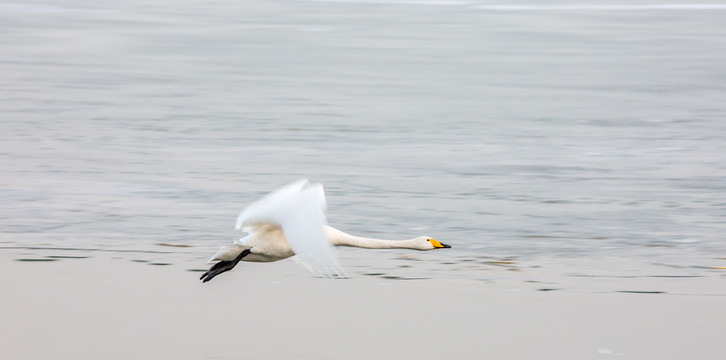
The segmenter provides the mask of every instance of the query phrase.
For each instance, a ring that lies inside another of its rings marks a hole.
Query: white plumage
[[[346,276],[335,255],[333,246],[348,246],[366,248],[397,248],[423,250],[451,247],[426,236],[423,236],[408,240],[385,240],[359,237],[348,234],[328,226],[325,214],[327,206],[322,184],[310,184],[307,179],[302,179],[280,188],[245,208],[237,217],[236,227],[250,234],[245,237],[223,246],[208,262],[219,261],[200,278],[207,282],[220,273],[233,269],[240,260],[256,262],[268,262],[280,260],[296,255],[299,261],[314,273],[321,276],[342,278]]]

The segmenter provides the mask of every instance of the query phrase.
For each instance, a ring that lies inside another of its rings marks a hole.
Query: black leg
[[[250,253],[250,249],[246,249],[232,261],[221,261],[213,265],[208,271],[203,274],[200,278],[204,282],[209,281],[216,276],[222,273],[233,269],[237,264],[240,260]]]

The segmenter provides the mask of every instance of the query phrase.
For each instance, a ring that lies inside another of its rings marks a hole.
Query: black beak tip
[[[451,246],[446,244],[444,244],[442,243],[443,248],[451,248]]]

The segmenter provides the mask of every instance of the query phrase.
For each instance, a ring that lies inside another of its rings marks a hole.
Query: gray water
[[[361,1],[173,1],[163,2],[103,1],[52,1],[38,2],[0,2],[0,177],[0,241],[5,248],[159,249],[156,244],[193,245],[178,252],[203,259],[237,235],[232,227],[237,213],[247,202],[302,176],[326,185],[331,225],[356,234],[386,238],[407,238],[424,233],[454,246],[455,254],[507,257],[652,260],[661,258],[692,266],[726,254],[726,4],[696,6],[670,1],[604,6],[593,2]]]

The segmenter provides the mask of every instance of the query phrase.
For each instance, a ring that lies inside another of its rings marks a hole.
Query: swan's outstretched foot
[[[246,249],[233,260],[229,261],[221,261],[212,266],[208,271],[203,274],[200,278],[204,282],[209,281],[216,276],[222,273],[233,269],[241,259],[250,253],[250,249]]]

